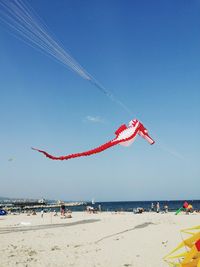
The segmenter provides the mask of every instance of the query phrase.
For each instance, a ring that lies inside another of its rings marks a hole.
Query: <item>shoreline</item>
[[[50,212],[54,210],[58,212],[62,206],[65,206],[65,209],[68,209],[74,212],[77,211],[86,211],[87,206],[91,206],[98,211],[100,206],[100,210],[104,212],[107,211],[117,211],[132,212],[139,208],[147,212],[152,211],[152,204],[154,204],[154,208],[153,212],[155,212],[157,203],[159,203],[159,211],[162,212],[166,211],[166,206],[168,206],[167,211],[171,212],[175,212],[180,209],[183,205],[185,201],[179,200],[175,201],[124,201],[102,202],[98,202],[94,203],[88,202],[69,202],[51,203],[45,202],[47,203],[39,203],[32,205],[28,205],[28,202],[21,202],[20,207],[17,202],[13,203],[0,203],[0,209],[4,209],[10,212],[30,212],[34,210],[38,212],[42,210],[42,209],[46,212]],[[200,212],[200,200],[188,200],[187,202],[192,205],[194,211]]]

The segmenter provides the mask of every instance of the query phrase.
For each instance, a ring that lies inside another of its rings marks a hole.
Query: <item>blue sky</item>
[[[138,1],[107,0],[99,1],[67,1],[28,0],[29,4],[48,26],[49,31],[80,64],[120,101],[131,110],[132,116],[119,105],[101,92],[88,81],[83,79],[75,73],[11,35],[11,31],[4,23],[0,22],[0,119],[1,123],[0,140],[0,196],[25,197],[73,200],[89,200],[94,198],[98,201],[123,200],[186,199],[199,199],[199,177],[200,173],[199,160],[200,144],[199,140],[200,94],[199,86],[200,82],[200,1],[150,1],[146,0]],[[98,155],[61,162],[52,161],[31,150],[31,146],[40,148],[58,156],[86,150],[98,146],[114,137],[115,130],[123,123],[128,123],[133,117],[141,120],[157,143],[151,146],[139,136],[130,148],[117,146]]]

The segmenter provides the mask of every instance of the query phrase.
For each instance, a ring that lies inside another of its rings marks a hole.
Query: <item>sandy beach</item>
[[[85,212],[73,212],[72,218],[61,219],[60,216],[53,216],[53,213],[45,213],[43,219],[40,214],[27,216],[26,214],[4,216],[0,217],[0,230],[1,240],[0,245],[1,257],[0,266],[49,266],[104,267],[121,267],[125,266],[144,267],[161,267],[167,266],[162,258],[179,243],[182,239],[180,232],[181,229],[198,225],[200,220],[200,214],[192,214],[188,215],[182,214],[176,216],[172,213],[163,214],[151,213],[136,214],[130,213],[113,213],[109,212],[94,214],[89,214]]]

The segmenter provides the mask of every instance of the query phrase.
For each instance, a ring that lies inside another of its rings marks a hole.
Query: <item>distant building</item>
[[[43,198],[41,199],[40,200],[39,198],[38,203],[42,204],[46,204],[46,200]]]

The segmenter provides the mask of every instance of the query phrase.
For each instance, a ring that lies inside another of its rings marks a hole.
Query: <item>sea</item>
[[[112,212],[119,211],[133,212],[134,211],[138,208],[142,208],[146,211],[151,211],[151,207],[152,203],[156,206],[156,203],[159,202],[161,212],[164,211],[164,206],[167,205],[168,207],[169,212],[174,212],[183,206],[183,203],[186,201],[190,204],[192,205],[194,210],[200,211],[200,200],[170,200],[164,201],[157,200],[153,201],[122,201],[102,202],[97,202],[93,203],[91,202],[87,202],[83,205],[71,207],[69,207],[70,210],[75,211],[84,211],[86,210],[86,206],[91,206],[97,209],[99,209],[99,204],[100,206],[102,211],[108,211]]]

